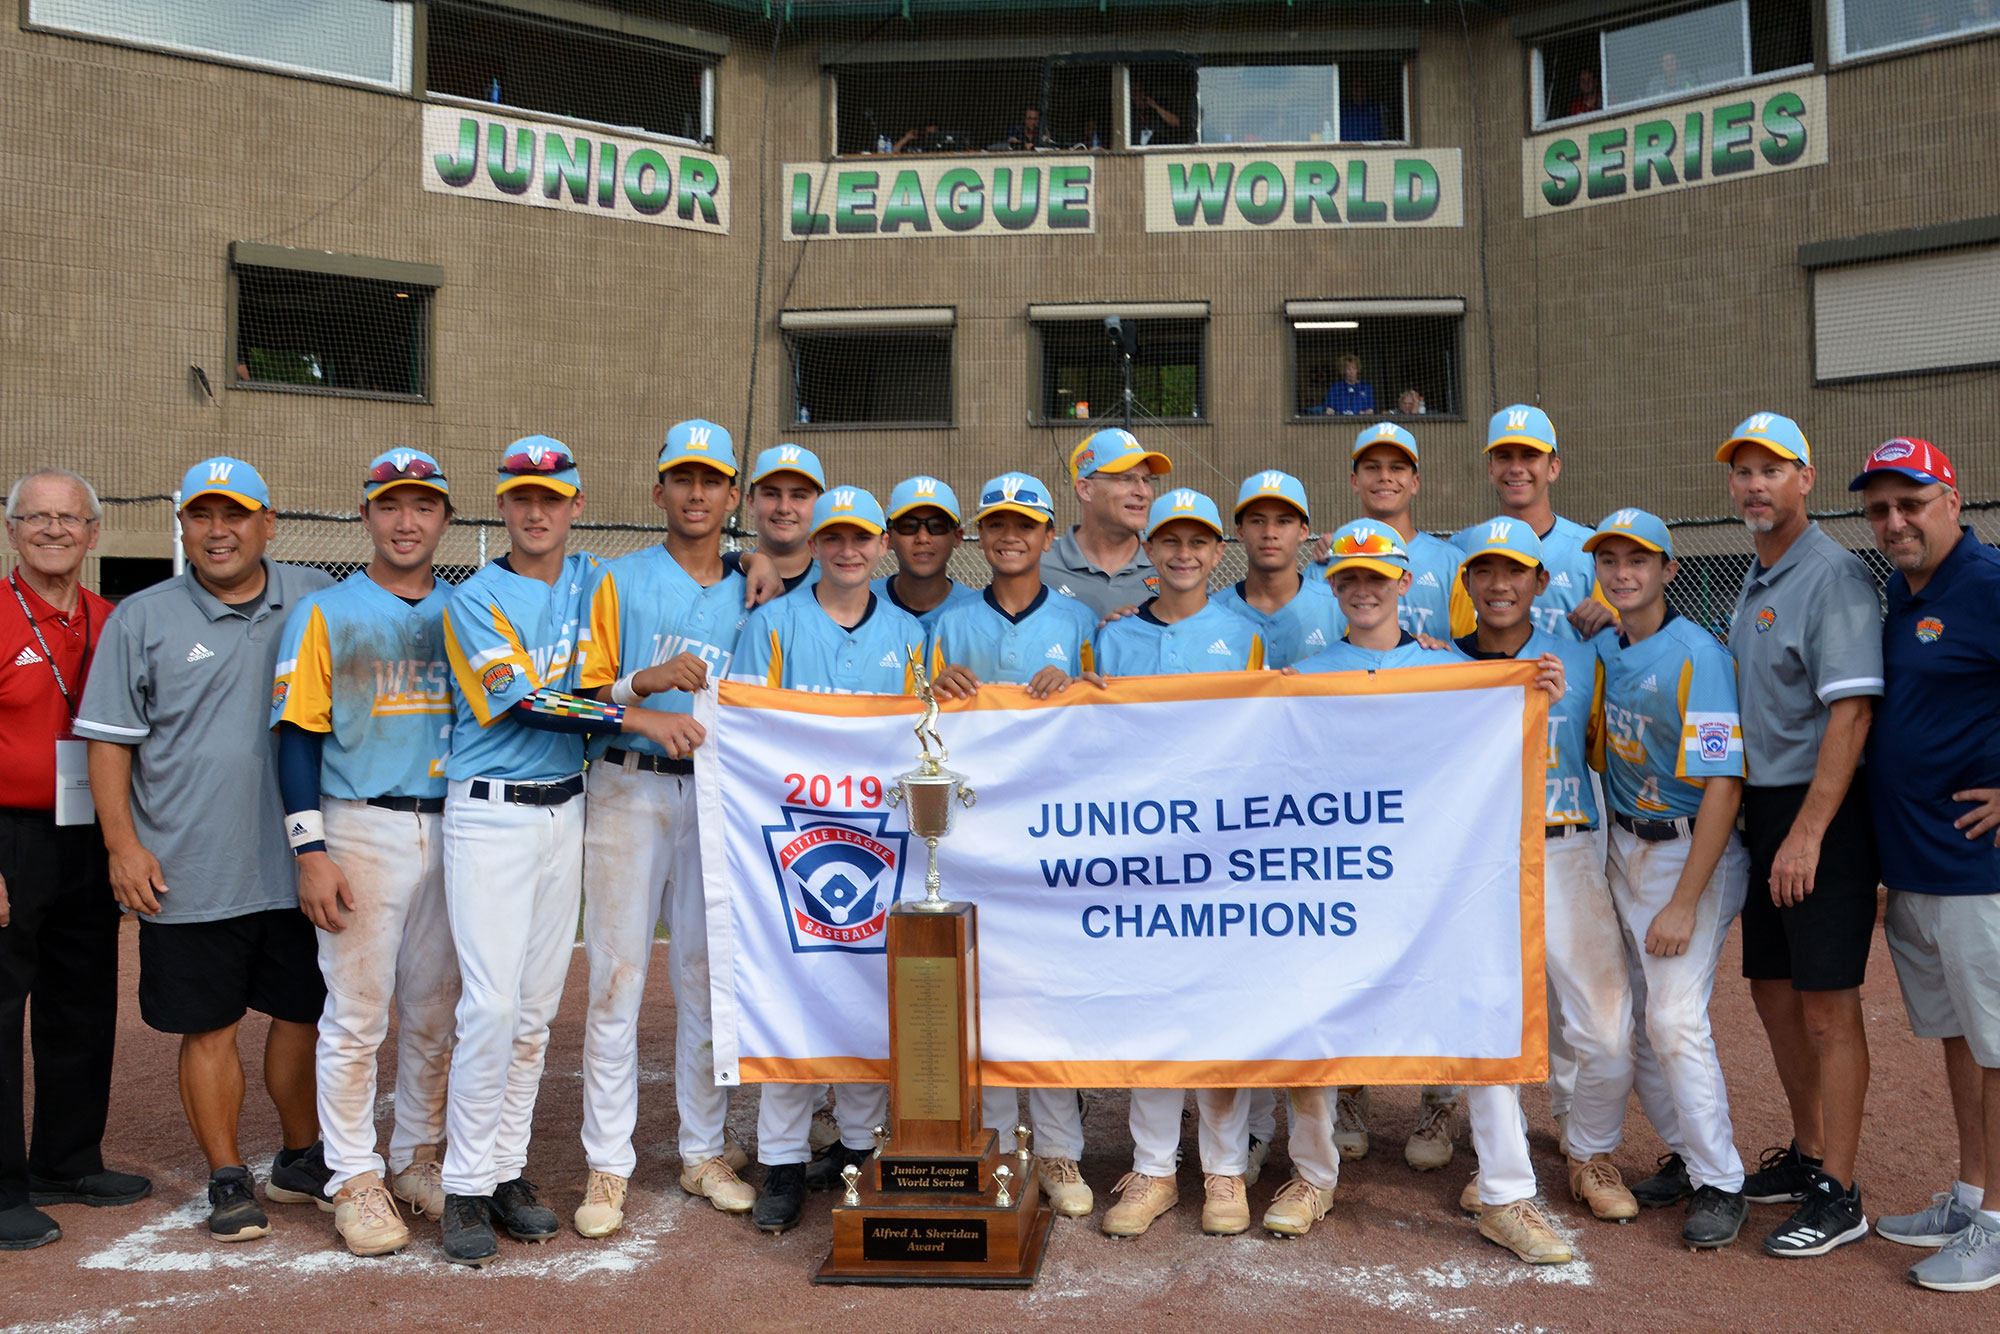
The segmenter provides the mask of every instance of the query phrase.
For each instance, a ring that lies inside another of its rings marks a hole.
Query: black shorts
[[[150,1028],[170,1034],[198,1034],[228,1028],[250,1010],[295,1023],[318,1023],[326,993],[318,963],[316,931],[298,908],[285,908],[201,923],[158,924],[141,918],[139,932],[140,979],[138,993],[142,1017]]]
[[[1772,902],[1770,884],[1771,867],[1805,798],[1808,786],[1745,787],[1743,805],[1750,877],[1743,914],[1742,972],[1748,979],[1789,979],[1798,991],[1832,991],[1858,988],[1863,982],[1878,914],[1879,861],[1865,773],[1858,770],[1824,837],[1812,891],[1801,903],[1781,908]]]

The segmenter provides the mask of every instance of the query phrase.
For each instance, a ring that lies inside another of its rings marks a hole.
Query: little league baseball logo
[[[1944,631],[1944,624],[1941,620],[1934,617],[1927,617],[1918,621],[1916,628],[1917,639],[1926,644],[1936,642],[1941,636]]]
[[[837,951],[859,953],[885,953],[887,914],[901,896],[908,833],[889,831],[887,811],[838,811],[782,806],[783,824],[762,826],[774,878],[794,953]]]
[[[503,662],[490,666],[481,676],[482,687],[490,694],[501,694],[512,685],[515,673],[513,668],[510,664]]]
[[[1776,614],[1773,608],[1767,607],[1759,611],[1755,619],[1756,630],[1760,633],[1770,630],[1776,623]]]
[[[1705,761],[1721,761],[1727,758],[1729,747],[1731,728],[1726,722],[1704,722],[1697,725],[1696,736],[1699,754]]]

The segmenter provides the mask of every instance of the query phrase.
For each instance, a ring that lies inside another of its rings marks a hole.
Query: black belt
[[[1594,831],[1594,826],[1587,824],[1553,824],[1545,826],[1545,840],[1556,840],[1574,836],[1578,836]]]
[[[691,759],[678,759],[641,752],[612,748],[604,752],[604,760],[614,765],[634,767],[638,770],[673,776],[692,776],[695,770]]]
[[[1693,822],[1689,817],[1663,821],[1635,819],[1614,811],[1613,818],[1614,822],[1643,841],[1652,842],[1665,842],[1691,836]]]
[[[366,805],[406,813],[431,814],[441,814],[444,808],[444,799],[440,797],[380,796],[366,799]]]
[[[583,791],[583,779],[580,774],[554,783],[499,784],[501,800],[509,803],[533,806],[561,806]],[[468,793],[473,800],[488,800],[494,788],[487,780],[478,779],[471,782]]]

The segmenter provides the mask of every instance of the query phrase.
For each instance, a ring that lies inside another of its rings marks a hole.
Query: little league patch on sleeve
[[[491,665],[481,676],[481,685],[489,695],[497,695],[503,693],[511,687],[515,678],[514,667],[505,661]]]
[[[1729,753],[1731,726],[1725,722],[1704,722],[1697,725],[1696,731],[1699,754],[1705,760],[1719,762],[1725,760]]]
[[[289,682],[279,681],[274,684],[272,699],[272,709],[281,709],[287,700],[289,692]]]

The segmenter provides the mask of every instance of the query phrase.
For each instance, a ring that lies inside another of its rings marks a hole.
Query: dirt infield
[[[1542,1091],[1524,1093],[1545,1202],[1579,1257],[1570,1266],[1531,1268],[1482,1240],[1454,1204],[1473,1162],[1462,1115],[1456,1161],[1445,1171],[1421,1176],[1403,1165],[1399,1145],[1415,1118],[1415,1090],[1379,1090],[1374,1101],[1375,1152],[1345,1169],[1334,1210],[1306,1239],[1208,1238],[1198,1231],[1201,1186],[1190,1123],[1179,1207],[1136,1241],[1111,1241],[1089,1220],[1058,1220],[1039,1285],[1024,1293],[814,1287],[809,1279],[830,1248],[829,1195],[813,1195],[804,1226],[772,1238],[678,1190],[671,1074],[672,1009],[661,955],[643,1030],[639,1163],[623,1232],[600,1243],[565,1234],[541,1247],[502,1242],[501,1259],[482,1272],[444,1264],[433,1225],[419,1220],[414,1245],[394,1258],[358,1260],[341,1248],[328,1216],[308,1206],[271,1205],[272,1236],[234,1247],[207,1240],[204,1166],[184,1122],[175,1087],[175,1040],[146,1030],[137,1017],[135,936],[128,925],[123,945],[125,999],[106,1162],[154,1176],[154,1197],[126,1209],[53,1208],[65,1238],[34,1252],[0,1255],[0,1327],[10,1331],[287,1327],[294,1330],[452,1325],[503,1328],[995,1329],[1031,1322],[1089,1323],[1100,1330],[1255,1327],[1498,1330],[1909,1329],[1978,1320],[1991,1303],[1914,1289],[1902,1273],[1921,1253],[1873,1237],[1815,1261],[1766,1258],[1756,1243],[1786,1212],[1755,1206],[1741,1242],[1722,1253],[1691,1254],[1678,1243],[1679,1210],[1651,1211],[1625,1227],[1597,1223],[1569,1199]],[[1956,1158],[1938,1051],[1910,1036],[1879,936],[1864,997],[1875,1070],[1859,1171],[1869,1215],[1915,1210],[1950,1179]],[[566,1221],[582,1193],[579,1057],[584,969],[578,957],[554,1033],[529,1174]],[[1782,1101],[1731,940],[1713,1012],[1745,1159],[1788,1137]],[[1102,1204],[1129,1162],[1123,1096],[1106,1091],[1089,1102],[1085,1174]],[[242,1142],[261,1174],[277,1144],[275,1115],[257,1090],[261,1025],[246,1024],[245,1058],[253,1067]],[[1630,1180],[1649,1172],[1662,1149],[1634,1104],[1618,1163]],[[1259,1213],[1288,1174],[1281,1141],[1250,1201]],[[730,1125],[746,1144],[754,1139],[755,1094],[738,1096]]]

